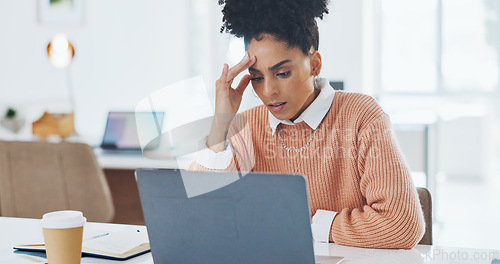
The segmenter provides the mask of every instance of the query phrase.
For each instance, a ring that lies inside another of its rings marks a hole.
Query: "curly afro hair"
[[[223,14],[221,33],[225,31],[238,37],[243,37],[246,45],[253,39],[260,40],[263,33],[271,34],[279,40],[286,42],[290,48],[299,47],[304,54],[308,54],[312,46],[317,51],[319,44],[319,38],[318,27],[315,18],[323,19],[323,15],[329,12],[327,7],[329,0],[219,0],[218,3],[223,6],[222,12]]]

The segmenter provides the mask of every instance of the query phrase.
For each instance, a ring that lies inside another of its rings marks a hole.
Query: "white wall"
[[[46,53],[46,47],[52,36],[57,33],[66,33],[76,48],[76,53],[70,69],[76,98],[76,120],[77,129],[81,134],[100,135],[103,125],[105,113],[111,109],[133,109],[138,101],[146,95],[166,85],[189,77],[188,52],[188,35],[183,26],[188,24],[188,17],[184,15],[187,9],[187,2],[176,2],[174,9],[173,1],[148,0],[144,1],[122,0],[85,0],[85,22],[80,26],[47,25],[37,22],[37,0],[0,0],[0,30],[1,34],[0,52],[0,109],[8,105],[16,105],[29,114],[37,115],[42,114],[35,110],[53,109],[57,106],[63,105],[67,109],[69,105],[65,70],[56,69],[50,65]]]
[[[362,76],[363,70],[363,0],[336,0],[331,2],[329,7],[330,13],[324,17],[324,20],[318,23],[320,30],[320,43],[319,50],[322,55],[323,61],[323,68],[320,76],[333,80],[344,81],[345,90],[361,92],[363,88]]]
[[[39,117],[44,110],[58,111],[70,109],[67,86],[66,71],[51,66],[46,55],[46,46],[55,33],[67,33],[77,52],[70,68],[76,103],[76,128],[81,135],[99,138],[104,127],[106,113],[110,110],[132,110],[142,97],[170,84],[201,74],[210,90],[226,58],[229,35],[219,33],[221,22],[220,8],[215,0],[208,5],[202,0],[179,1],[167,0],[84,0],[84,23],[79,26],[49,25],[40,23],[38,19],[37,0],[0,0],[0,112],[8,106],[17,106],[26,116],[29,123]],[[331,11],[320,24],[320,50],[323,56],[324,66],[321,76],[334,80],[343,80],[348,90],[360,91],[362,84],[362,0],[335,0],[330,7]],[[201,9],[202,19],[192,20],[193,16],[199,14],[189,9],[191,3],[204,3]],[[203,23],[196,33],[193,20]],[[22,132],[27,135],[31,134],[30,125]],[[198,51],[191,40],[199,44]]]

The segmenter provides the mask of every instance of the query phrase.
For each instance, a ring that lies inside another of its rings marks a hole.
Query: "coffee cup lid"
[[[44,214],[41,220],[42,229],[43,228],[57,229],[72,228],[79,227],[85,225],[86,219],[81,211],[75,211],[67,210],[65,211],[57,211]]]

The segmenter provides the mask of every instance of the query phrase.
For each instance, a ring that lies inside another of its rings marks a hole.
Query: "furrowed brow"
[[[291,62],[291,60],[287,59],[288,60],[284,60],[269,68],[268,67],[269,71],[272,71],[278,68],[284,64],[289,63],[287,62]]]
[[[275,70],[284,64],[291,62],[291,60],[287,59],[288,60],[284,60],[278,63],[273,66],[268,68],[269,71],[273,71]],[[252,67],[248,67],[250,68],[248,69],[250,72],[261,73],[260,71]]]

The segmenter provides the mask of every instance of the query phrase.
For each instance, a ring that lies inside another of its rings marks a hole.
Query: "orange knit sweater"
[[[279,124],[277,131],[282,130],[281,137],[287,147],[299,148],[310,142],[304,150],[298,152],[286,151],[276,132],[273,136],[268,119],[268,110],[263,106],[252,108],[235,117],[228,135],[234,150],[234,159],[226,170],[236,170],[262,172],[297,173],[305,176],[308,186],[311,214],[320,209],[338,212],[333,221],[330,232],[330,241],[344,245],[373,248],[412,248],[419,242],[424,232],[424,220],[417,193],[412,181],[411,176],[392,133],[389,117],[372,97],[354,93],[336,92],[330,109],[311,140],[312,130],[304,121],[294,126]],[[194,162],[189,169],[196,170],[208,169]]]

